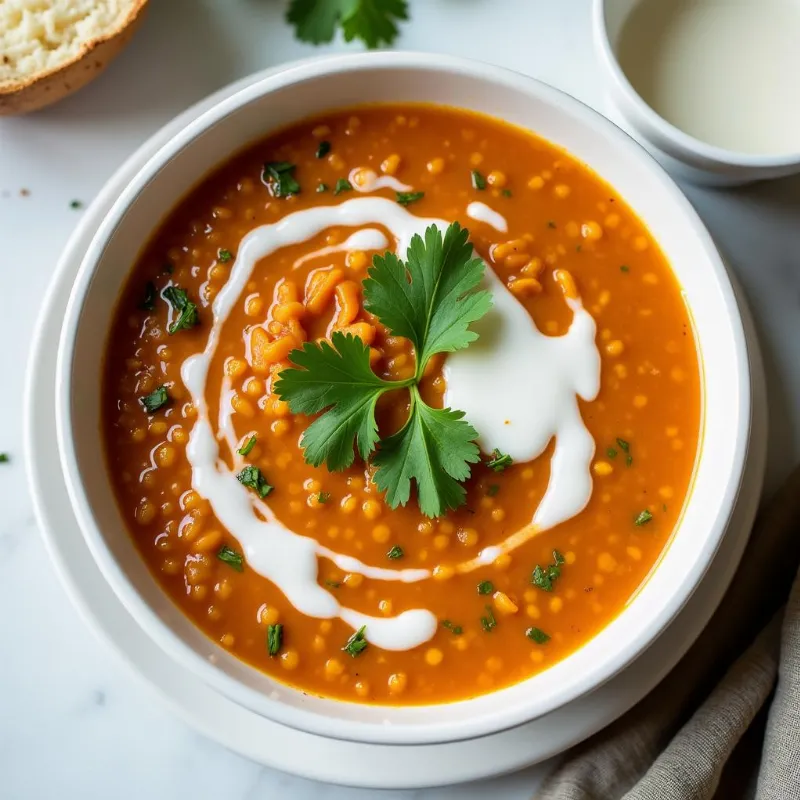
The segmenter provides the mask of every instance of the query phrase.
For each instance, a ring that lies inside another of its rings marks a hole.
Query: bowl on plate
[[[484,64],[428,54],[384,53],[333,57],[299,64],[264,78],[226,99],[193,121],[150,159],[112,206],[88,249],[70,297],[59,346],[57,411],[58,443],[70,497],[89,548],[113,591],[149,636],[177,662],[229,698],[277,722],[325,736],[372,743],[419,744],[466,739],[509,728],[542,715],[592,691],[632,662],[667,626],[697,587],[719,546],[739,490],[748,443],[751,414],[750,370],[742,325],[734,295],[719,254],[692,207],[661,168],[621,130],[575,100],[530,78]],[[273,680],[213,644],[179,610],[156,583],[139,554],[120,515],[101,451],[101,378],[106,339],[116,302],[135,257],[170,210],[203,176],[251,142],[275,130],[328,109],[368,102],[431,102],[473,110],[511,122],[563,147],[613,186],[638,214],[671,263],[691,313],[702,362],[704,410],[700,448],[691,493],[676,533],[653,573],[616,619],[575,653],[529,680],[477,698],[439,705],[402,707],[355,704],[310,696]]]

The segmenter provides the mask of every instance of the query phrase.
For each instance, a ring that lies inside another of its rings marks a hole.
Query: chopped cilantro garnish
[[[331,588],[337,589],[341,587],[341,583],[339,582],[334,581],[326,580],[325,585]]]
[[[0,463],[8,463],[10,462],[10,458],[9,454],[4,452],[0,452]]]
[[[283,625],[280,623],[268,625],[267,632],[267,648],[269,657],[277,655],[281,648],[283,635]]]
[[[494,497],[498,492],[500,488],[499,484],[490,484],[487,488],[487,496]]]
[[[485,190],[487,184],[486,179],[480,172],[476,170],[471,170],[471,182],[474,189],[481,191]]]
[[[230,250],[222,248],[218,250],[218,262],[225,263],[229,261],[233,258],[233,254]]]
[[[556,221],[549,220],[547,223],[548,228],[555,229],[557,226],[558,225],[554,222]]]
[[[260,498],[264,498],[272,491],[273,487],[269,485],[258,467],[248,465],[236,476],[241,484],[254,490]]]
[[[461,625],[456,625],[449,620],[446,619],[441,622],[442,627],[443,627],[451,632],[455,635],[460,635],[463,633],[463,629]]]
[[[242,554],[234,550],[227,545],[223,545],[217,553],[217,558],[230,566],[235,570],[239,572],[243,572],[244,564],[244,558]]]
[[[317,159],[322,159],[330,152],[331,148],[331,143],[328,141],[321,141],[318,146],[315,154]]]
[[[161,385],[152,392],[145,396],[140,398],[140,402],[144,408],[149,413],[153,413],[165,405],[169,402],[169,398],[166,387]]]
[[[269,187],[274,197],[286,197],[290,195],[300,193],[301,187],[294,177],[295,165],[287,162],[269,162],[264,165],[262,179]]]
[[[387,553],[387,558],[394,560],[402,558],[404,556],[404,552],[402,548],[398,545],[394,545]]]
[[[526,636],[537,644],[544,644],[549,641],[551,637],[539,628],[535,627],[531,627],[526,630]]]
[[[344,178],[339,178],[336,183],[334,190],[334,195],[338,195],[344,192],[349,191],[353,189],[352,185],[349,180]]]
[[[513,195],[510,189],[505,188],[501,190],[501,195],[505,197],[509,198]]]
[[[82,208],[83,208],[83,202],[77,199],[75,199],[70,202],[70,208],[74,210],[78,210]]]
[[[239,455],[246,456],[251,452],[255,445],[257,441],[257,436],[254,434],[246,441],[238,451]]]
[[[368,644],[365,635],[366,626],[362,626],[359,630],[354,633],[348,640],[342,650],[355,658],[367,648]]]
[[[645,509],[640,512],[634,519],[634,524],[637,526],[642,526],[650,522],[653,518],[653,514],[649,510]]]
[[[561,576],[561,567],[565,561],[564,556],[557,550],[553,550],[553,563],[543,568],[537,564],[534,569],[531,578],[531,583],[535,586],[547,592],[553,591],[553,583]]]
[[[397,22],[408,19],[406,0],[291,0],[286,16],[287,22],[294,26],[297,39],[317,45],[333,41],[337,26],[341,26],[345,42],[360,38],[371,50],[384,44],[391,45],[398,34]]]
[[[153,282],[148,281],[145,287],[145,291],[143,299],[141,303],[141,308],[151,312],[155,310],[155,302],[157,295],[156,287]]]
[[[319,492],[317,496],[317,502],[320,504],[325,504],[329,501],[331,496],[330,492]]]
[[[482,616],[480,619],[481,625],[485,632],[490,632],[497,624],[496,620],[493,614],[491,606],[487,605],[485,607],[487,613],[486,616]]]
[[[462,483],[470,474],[470,464],[479,460],[480,454],[474,442],[478,433],[465,421],[463,412],[429,407],[423,400],[417,386],[432,355],[463,349],[478,337],[468,326],[484,315],[492,303],[488,292],[478,289],[485,269],[482,261],[473,257],[467,231],[454,222],[443,236],[435,226],[428,227],[424,239],[418,235],[412,239],[405,263],[391,252],[376,257],[364,283],[364,307],[395,335],[410,339],[417,355],[415,375],[402,381],[386,381],[371,371],[368,347],[357,337],[334,331],[330,342],[308,342],[288,355],[294,367],[282,370],[274,389],[295,414],[322,414],[303,432],[302,445],[306,462],[318,467],[323,461],[332,472],[352,465],[356,449],[364,461],[374,454],[379,438],[374,409],[379,398],[389,390],[408,389],[411,409],[405,426],[384,440],[371,461],[377,469],[374,479],[392,509],[408,502],[414,480],[420,509],[429,517],[440,516],[447,510],[464,504],[466,493]]]
[[[613,460],[617,455],[617,450],[612,447],[608,447],[606,452],[608,457]]]
[[[423,198],[425,194],[424,192],[396,192],[396,202],[405,207]]]
[[[620,268],[621,272],[626,273],[627,273],[631,270],[630,269],[627,265],[621,265]]]
[[[189,300],[187,292],[178,286],[174,285],[168,287],[163,290],[162,295],[170,304],[177,316],[168,328],[168,332],[171,336],[181,329],[189,329],[198,324],[198,318],[197,307],[195,303]]]
[[[324,183],[322,182],[317,185],[316,190],[317,193],[322,193],[327,192],[329,187]]]
[[[492,454],[492,458],[485,463],[487,467],[496,472],[501,472],[513,464],[513,460],[509,455],[501,453],[496,447]]]
[[[494,591],[494,587],[492,581],[487,580],[480,582],[477,586],[477,590],[478,594],[482,595],[486,595],[490,594]]]
[[[616,442],[619,447],[626,455],[626,466],[630,467],[633,462],[633,458],[630,452],[630,445],[627,441],[617,437]]]

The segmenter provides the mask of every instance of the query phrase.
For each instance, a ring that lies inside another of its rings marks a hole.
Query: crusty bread
[[[0,0],[0,115],[20,114],[46,106],[70,94],[90,82],[122,50],[142,19],[147,0]]]

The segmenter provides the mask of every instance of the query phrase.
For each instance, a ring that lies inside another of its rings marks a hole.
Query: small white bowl
[[[800,152],[783,155],[755,155],[729,150],[706,143],[686,133],[665,120],[649,106],[635,90],[622,69],[617,58],[616,49],[623,26],[641,0],[593,0],[593,30],[594,46],[603,75],[611,117],[648,149],[655,158],[675,176],[695,183],[713,186],[733,186],[800,173]]]
[[[74,511],[94,558],[117,596],[149,636],[178,663],[233,700],[277,722],[325,736],[376,743],[417,744],[461,740],[507,729],[545,714],[588,693],[625,668],[664,630],[693,592],[718,549],[739,490],[751,422],[751,391],[748,355],[738,307],[721,258],[698,216],[672,181],[644,151],[610,122],[570,97],[525,76],[480,63],[429,54],[369,53],[313,60],[267,76],[217,104],[184,128],[139,171],[106,216],[85,256],[68,303],[58,353],[56,412],[62,466]],[[409,101],[448,104],[492,115],[533,131],[568,150],[613,185],[639,215],[670,260],[691,309],[704,366],[704,414],[701,449],[692,492],[673,540],[647,582],[611,624],[570,657],[523,683],[477,698],[443,705],[406,707],[369,706],[312,697],[283,685],[236,659],[201,633],[161,590],[139,555],[117,507],[105,464],[100,426],[101,377],[106,340],[117,297],[142,247],[175,204],[206,174],[243,147],[288,124],[329,109],[360,103]]]

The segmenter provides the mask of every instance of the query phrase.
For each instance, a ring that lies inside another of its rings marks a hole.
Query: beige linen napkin
[[[800,800],[800,502],[800,466],[759,516],[738,570],[724,600],[703,633],[678,666],[648,696],[621,719],[573,750],[536,794],[537,800],[728,800],[754,797],[758,800]]]

